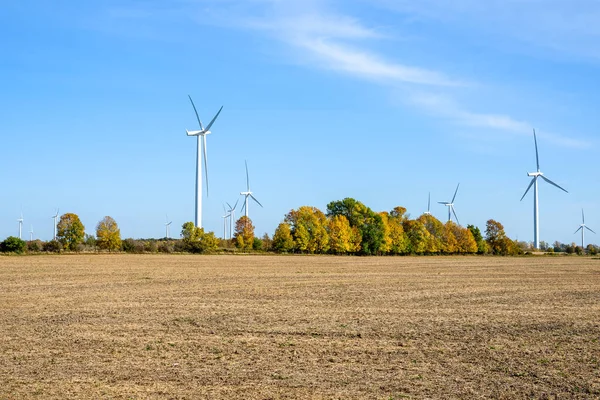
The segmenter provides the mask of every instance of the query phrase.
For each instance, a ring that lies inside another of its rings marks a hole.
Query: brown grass
[[[161,398],[177,399],[216,398],[276,399],[283,398],[600,398],[600,260],[580,257],[491,258],[481,257],[285,257],[267,256],[83,255],[73,256],[0,257],[0,399],[27,398]]]

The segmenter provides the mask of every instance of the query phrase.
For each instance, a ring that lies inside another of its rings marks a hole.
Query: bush
[[[58,253],[62,251],[63,249],[62,245],[59,241],[55,240],[53,240],[46,242],[43,246],[43,251],[48,252]]]
[[[35,240],[27,242],[27,251],[33,253],[41,252],[43,248],[43,244],[41,240],[37,239],[39,240]]]
[[[11,236],[6,239],[0,244],[0,250],[3,252],[9,252],[21,254],[25,251],[27,247],[27,243],[21,239],[13,236]]]
[[[263,241],[260,239],[255,237],[253,240],[252,249],[256,251],[260,251],[263,250]]]

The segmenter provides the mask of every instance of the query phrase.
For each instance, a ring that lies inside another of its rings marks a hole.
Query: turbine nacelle
[[[202,136],[207,135],[211,133],[211,131],[206,130],[202,130],[190,131],[186,129],[186,132],[187,136]]]
[[[527,176],[532,177],[544,176],[543,175],[543,173],[539,171],[535,172],[529,173],[527,173]]]

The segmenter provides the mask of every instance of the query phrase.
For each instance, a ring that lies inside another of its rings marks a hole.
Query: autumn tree
[[[361,248],[360,253],[368,255],[376,254],[380,249],[384,241],[385,231],[384,223],[381,216],[357,200],[350,198],[346,198],[342,200],[330,202],[327,206],[327,216],[330,218],[337,215],[344,215],[348,220],[351,227],[355,227],[359,230],[361,237]]]
[[[242,250],[252,250],[254,242],[254,227],[250,218],[246,216],[241,216],[236,223],[234,234],[234,242],[237,247]]]
[[[105,216],[96,226],[96,240],[95,244],[98,248],[111,251],[119,251],[122,245],[120,231],[116,222],[113,218],[109,216]]]
[[[404,231],[402,223],[405,217],[404,214],[406,210],[402,207],[395,207],[389,215],[387,223],[389,231],[390,245],[390,253],[395,254],[404,254],[408,252],[408,240],[407,236]],[[405,210],[399,213],[403,209]]]
[[[85,233],[85,229],[78,216],[73,213],[66,213],[60,217],[60,219],[57,225],[57,238],[65,250],[76,250],[78,244],[83,242]]]
[[[332,217],[328,220],[327,229],[329,236],[329,242],[330,252],[335,254],[356,253],[360,248],[360,233],[356,227],[351,227],[346,217],[342,215],[337,215]]]
[[[204,229],[196,227],[193,222],[187,222],[182,225],[181,237],[182,236],[183,247],[186,251],[194,253],[203,253],[217,250],[219,243],[219,239],[214,234],[214,232],[205,233]]]
[[[468,253],[470,254],[478,252],[478,247],[473,235],[469,229],[460,226],[456,224],[452,223],[451,228],[454,236],[456,240],[456,252],[461,253]]]
[[[422,223],[425,228],[428,232],[430,234],[425,236],[425,253],[437,253],[445,251],[445,246],[444,241],[446,240],[445,235],[445,225],[431,214],[422,214],[417,220]]]
[[[441,252],[448,254],[453,254],[458,252],[458,245],[457,240],[454,234],[454,226],[457,225],[449,219],[444,226],[441,244]]]
[[[486,224],[486,241],[488,244],[490,250],[493,254],[504,255],[513,255],[522,253],[522,251],[513,240],[507,237],[502,224],[492,219],[489,219]]]
[[[275,251],[284,253],[292,251],[294,247],[294,243],[293,238],[291,232],[291,228],[289,224],[285,222],[279,224],[274,233],[272,241],[272,246]]]
[[[418,220],[406,220],[403,224],[403,228],[406,234],[408,241],[407,252],[414,254],[423,254],[426,250],[426,245],[429,240],[431,240],[430,235],[425,226]]]
[[[326,229],[327,223],[327,217],[316,207],[303,206],[296,210],[292,210],[285,216],[285,222],[289,224],[291,228],[291,233],[294,240],[295,249],[300,252],[317,253],[326,253],[329,249],[329,236]]]

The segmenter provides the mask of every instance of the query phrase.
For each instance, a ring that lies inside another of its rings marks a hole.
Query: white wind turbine
[[[231,215],[232,214],[228,214],[224,204],[223,203],[223,207],[225,214],[226,215],[222,216],[224,225],[223,226],[223,240],[226,240],[227,236],[227,220]]]
[[[577,233],[580,229],[581,230],[582,244],[582,249],[585,249],[584,244],[584,234],[586,228],[588,230],[595,234],[597,232],[595,232],[590,228],[586,226],[585,221],[583,208],[582,210],[582,224],[580,224],[580,227],[573,233]]]
[[[233,224],[235,221],[235,210],[239,201],[239,197],[233,207],[228,203],[226,201],[226,203],[229,208],[226,212],[229,213],[230,223],[229,237],[231,240],[232,236],[233,228]]]
[[[19,223],[19,239],[22,239],[22,230],[23,220],[24,222],[23,217],[22,212],[21,215],[19,219],[17,220]]]
[[[165,230],[166,228],[166,239],[169,239],[169,227],[172,223],[172,221],[169,221],[168,217],[168,213],[166,216]]]
[[[31,224],[30,231],[30,241],[34,240],[33,239],[33,235],[34,233],[32,225]]]
[[[248,197],[251,197],[256,203],[262,207],[263,207],[261,203],[253,196],[253,192],[250,190],[249,179],[248,169],[247,165],[247,161],[245,161],[246,168],[247,184],[247,191],[245,192],[240,192],[240,195],[244,195],[245,197],[244,204],[242,208],[242,212],[243,212],[245,208],[245,216],[248,217]]]
[[[544,176],[540,170],[536,134],[534,128],[533,132],[534,136],[534,141],[536,153],[536,161],[537,171],[532,173],[527,173],[528,176],[533,177],[530,183],[521,199],[521,202],[525,196],[528,192],[533,185],[534,187],[534,248],[539,250],[539,219],[538,196],[538,178],[542,177],[541,178],[552,185],[568,193],[565,189],[561,187]]]
[[[202,228],[202,173],[201,160],[203,154],[207,191],[207,197],[208,195],[208,183],[207,160],[206,135],[211,133],[210,129],[222,110],[223,106],[222,106],[214,117],[206,127],[204,127],[200,119],[195,106],[191,97],[188,95],[194,109],[201,130],[191,131],[185,130],[188,136],[197,136],[196,176],[195,207],[195,227]]]
[[[51,217],[54,221],[53,228],[54,233],[53,236],[53,240],[56,240],[57,230],[57,220],[59,212],[59,210],[57,207],[56,213],[55,215]]]
[[[431,215],[430,208],[430,193],[429,191],[428,200],[428,207],[426,212],[423,213],[426,215]]]
[[[451,201],[449,202],[439,202],[437,203],[442,204],[448,207],[448,221],[451,221],[451,215],[454,214],[454,216],[458,225],[460,225],[458,218],[455,211],[454,205],[454,201],[456,197],[457,193],[460,184],[459,182],[456,189],[453,197]]]

